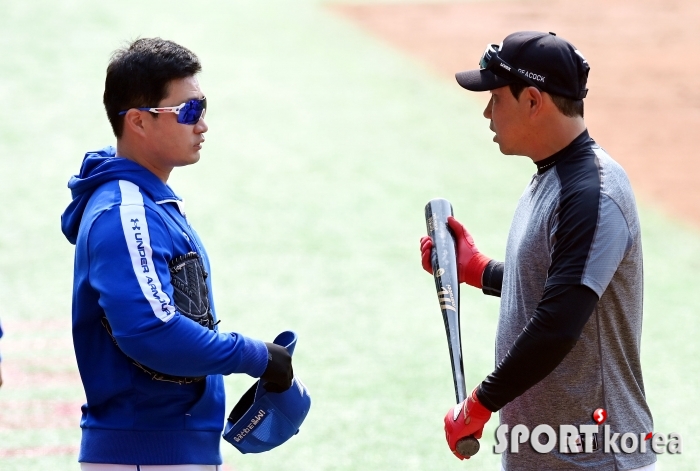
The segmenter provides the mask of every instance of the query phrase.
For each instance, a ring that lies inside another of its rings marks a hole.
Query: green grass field
[[[314,405],[299,435],[280,448],[262,455],[242,455],[222,441],[226,465],[234,470],[498,470],[499,457],[491,452],[496,419],[487,428],[479,456],[467,463],[454,459],[445,444],[441,420],[454,398],[444,331],[431,278],[420,269],[418,239],[424,233],[423,206],[436,195],[449,199],[485,254],[502,259],[512,211],[534,168],[526,159],[499,155],[478,101],[455,85],[354,27],[313,1],[155,2],[68,0],[64,2],[4,2],[0,24],[0,96],[5,107],[0,117],[0,197],[4,202],[0,217],[0,315],[6,335],[0,342],[4,383],[0,391],[0,470],[50,469],[58,471],[77,469],[80,405],[85,400],[72,351],[70,317],[73,248],[60,233],[59,216],[71,198],[65,182],[78,171],[83,152],[114,143],[101,103],[104,73],[110,53],[130,38],[156,36],[174,40],[197,52],[205,68],[199,80],[209,100],[207,141],[199,164],[174,171],[170,183],[187,202],[188,216],[204,240],[213,262],[214,294],[222,328],[269,340],[286,328],[299,333],[294,369],[310,389]],[[683,455],[660,455],[657,471],[695,469],[700,457],[694,432],[700,425],[700,413],[695,403],[700,383],[696,288],[700,283],[700,247],[697,230],[670,219],[639,196],[645,248],[646,298],[642,356],[646,388],[657,431],[683,434]],[[462,289],[463,338],[468,388],[491,372],[498,300]],[[227,378],[228,409],[254,380],[247,376]]]

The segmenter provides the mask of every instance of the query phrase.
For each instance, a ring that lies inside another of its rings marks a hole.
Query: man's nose
[[[483,115],[486,119],[491,119],[491,110],[493,98],[491,97],[489,101],[484,110]]]

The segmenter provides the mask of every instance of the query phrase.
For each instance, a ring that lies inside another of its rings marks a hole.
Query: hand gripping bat
[[[455,241],[447,223],[447,218],[453,215],[451,203],[444,199],[439,198],[429,201],[425,208],[425,216],[428,235],[433,239],[433,246],[431,259],[436,289],[445,326],[451,362],[454,385],[457,403],[463,402],[467,397],[461,348],[460,314],[459,299],[459,284],[457,272],[456,251]],[[456,449],[462,456],[468,457],[477,453],[480,447],[478,440],[472,436],[463,438],[457,442]]]

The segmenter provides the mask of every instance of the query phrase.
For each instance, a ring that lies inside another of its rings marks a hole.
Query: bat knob
[[[456,445],[456,451],[461,455],[465,457],[470,457],[474,455],[478,452],[480,448],[480,444],[478,440],[471,436],[470,437],[466,437],[459,440]]]

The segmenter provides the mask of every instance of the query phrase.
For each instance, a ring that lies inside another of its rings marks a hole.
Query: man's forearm
[[[543,379],[553,371],[573,348],[579,339],[585,325],[598,302],[598,298],[594,291],[584,285],[556,285],[547,288],[534,314],[507,354],[492,373],[483,381],[477,391],[477,396],[484,406],[495,412]]]

